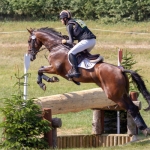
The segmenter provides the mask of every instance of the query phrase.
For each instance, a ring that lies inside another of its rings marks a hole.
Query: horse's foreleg
[[[59,79],[58,78],[54,76],[51,78],[47,76],[44,74],[42,75],[42,79],[43,79],[48,82],[59,82]]]
[[[43,82],[42,84],[42,79],[43,73],[39,71],[38,72],[37,83],[40,87],[41,88],[45,91],[46,90],[46,86]]]
[[[51,66],[46,67],[42,66],[38,71],[38,77],[37,82],[42,89],[45,90],[46,90],[46,86],[43,82],[42,84],[42,79],[43,79],[48,82],[57,82],[60,80],[58,78],[54,76],[51,78],[47,76],[44,74],[42,73],[55,73]]]

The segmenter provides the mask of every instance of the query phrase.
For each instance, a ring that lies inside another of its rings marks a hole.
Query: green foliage
[[[124,69],[131,70],[133,69],[133,65],[137,63],[134,59],[133,56],[134,55],[130,52],[128,52],[127,49],[123,55],[122,61],[121,64]],[[136,85],[137,84],[134,84],[133,80],[132,82],[131,74],[128,74],[129,81],[130,85],[129,90],[132,91],[138,91]],[[135,72],[138,72],[140,70],[135,70]]]
[[[133,58],[133,54],[130,52],[128,52],[127,49],[123,55],[122,61],[121,64],[125,69],[131,70],[132,69],[134,64],[136,64],[136,62]]]
[[[65,9],[69,9],[74,15],[76,17],[88,20],[88,19],[93,20],[101,18],[106,18],[109,20],[126,20],[124,19],[137,21],[148,20],[150,17],[150,0],[128,0],[126,1],[120,0],[71,0],[73,1],[67,0],[31,0],[6,0],[0,2],[0,13],[1,17],[20,17],[24,18],[24,17],[32,19],[39,19],[39,18],[43,19],[58,20],[58,16],[61,10]]]
[[[51,130],[50,129],[50,122],[44,119],[43,120],[43,115],[41,110],[39,106],[35,104],[34,99],[30,99],[26,100],[23,99],[23,95],[20,91],[20,86],[22,85],[21,80],[25,76],[18,77],[16,73],[15,75],[18,80],[17,84],[15,85],[18,85],[19,89],[16,95],[11,95],[11,97],[9,98],[1,98],[4,102],[3,106],[1,106],[0,110],[2,113],[5,119],[0,123],[0,127],[3,128],[3,140],[1,145],[0,146],[1,148],[8,149],[44,149],[48,148],[48,144],[44,139],[43,135]]]
[[[94,20],[92,19],[97,19],[97,15],[95,10],[94,10],[98,4],[98,0],[91,0],[93,1],[89,0],[84,1],[86,0],[74,0],[72,1],[71,1],[70,5],[70,9],[73,14],[74,17],[76,18],[89,19]]]

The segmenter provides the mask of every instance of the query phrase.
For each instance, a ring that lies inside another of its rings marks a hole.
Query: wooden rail
[[[57,147],[58,149],[71,148],[84,148],[101,147],[107,147],[121,145],[125,144],[131,141],[132,141],[132,136],[130,136],[127,134],[103,134],[101,135],[74,135],[58,136],[57,139]]]
[[[79,91],[67,93],[54,95],[50,96],[42,97],[40,97],[37,99],[36,100],[40,106],[41,105],[44,108],[50,108],[52,111],[52,115],[60,114],[64,114],[70,112],[78,112],[83,110],[90,109],[98,108],[104,110],[123,110],[122,108],[117,105],[111,100],[107,98],[105,94],[101,88],[94,88],[94,89]],[[139,101],[134,101],[134,104],[138,106],[140,110],[141,104],[141,102]]]

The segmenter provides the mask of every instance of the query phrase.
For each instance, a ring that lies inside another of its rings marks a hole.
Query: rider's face
[[[65,24],[63,19],[61,19],[62,24]]]

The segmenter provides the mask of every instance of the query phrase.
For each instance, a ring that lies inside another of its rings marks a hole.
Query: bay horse
[[[147,102],[148,106],[147,110],[149,110],[150,108],[150,94],[146,87],[144,82],[139,74],[131,70],[122,69],[115,65],[103,62],[97,62],[94,67],[90,69],[79,68],[79,70],[81,74],[79,78],[73,78],[72,81],[73,81],[77,84],[79,84],[79,82],[90,83],[95,83],[100,87],[102,88],[108,99],[112,100],[113,101],[121,107],[123,108],[132,116],[135,123],[138,128],[142,131],[145,136],[150,135],[150,130],[147,126],[142,117],[137,106],[135,106],[131,99],[129,95],[129,81],[127,76],[126,73],[130,73],[133,81],[136,83],[138,89],[141,93]],[[56,77],[51,78],[45,75],[44,73],[52,74],[56,74],[59,75],[68,80],[67,76],[66,75],[71,68],[71,66],[68,60],[68,54],[69,48],[62,44],[61,42],[64,37],[60,33],[55,30],[51,28],[45,27],[47,28],[33,29],[27,29],[30,34],[29,36],[28,43],[28,54],[30,54],[30,60],[32,61],[36,59],[36,55],[40,50],[43,44],[49,52],[48,60],[49,62],[49,66],[42,66],[38,71],[38,78],[37,82],[43,90],[46,90],[46,86],[43,82],[42,84],[42,79],[46,80],[48,82],[57,82],[60,80]]]

